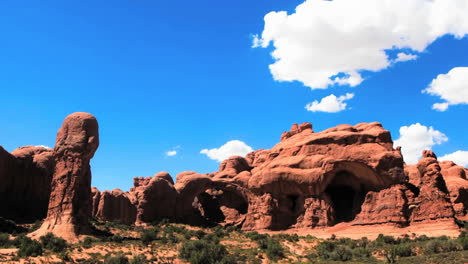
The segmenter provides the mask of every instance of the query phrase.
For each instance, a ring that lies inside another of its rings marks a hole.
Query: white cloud
[[[253,36],[253,47],[267,47],[272,45],[274,49],[271,54],[275,61],[269,68],[276,81],[299,81],[310,88],[324,89],[333,84],[356,86],[363,81],[360,71],[381,71],[394,63],[385,51],[403,51],[396,61],[412,60],[414,55],[405,52],[416,53],[424,52],[427,46],[443,35],[450,34],[460,39],[468,33],[468,1],[464,0],[337,0],[330,1],[320,0],[307,0],[296,7],[295,13],[289,14],[285,11],[271,12],[264,16],[265,25],[262,34]]]
[[[249,146],[243,142],[239,140],[231,140],[226,143],[220,147],[218,148],[208,149],[204,149],[199,152],[202,154],[206,154],[209,158],[217,161],[220,162],[230,157],[235,155],[244,156],[249,153],[253,151],[253,149]]]
[[[459,165],[466,167],[468,166],[468,151],[459,151],[461,150],[445,155],[444,156],[439,158],[439,160],[449,160],[454,162]]]
[[[446,74],[441,74],[436,77],[431,83],[423,92],[432,95],[441,97],[446,102],[439,103],[435,103],[432,108],[439,111],[444,111],[448,109],[449,105],[468,104],[468,67],[457,67],[452,69]]]
[[[407,61],[414,60],[418,58],[418,56],[414,54],[409,54],[401,52],[397,54],[397,58],[392,62],[402,62]]]
[[[177,151],[176,150],[173,150],[166,152],[166,156],[172,157],[173,156],[177,155]]]
[[[349,93],[345,95],[337,97],[333,94],[332,94],[321,99],[320,103],[316,100],[306,105],[305,107],[308,111],[317,112],[323,112],[334,113],[342,111],[346,109],[347,105],[345,101],[353,98],[355,94]]]
[[[53,149],[51,147],[44,145],[38,145],[35,147],[41,147],[49,149]]]
[[[409,126],[404,126],[400,128],[400,138],[394,141],[394,146],[401,146],[404,159],[407,164],[416,164],[421,156],[423,150],[430,150],[434,145],[438,145],[443,143],[447,141],[448,139],[446,135],[432,127],[428,127],[420,124],[421,123],[417,123]]]

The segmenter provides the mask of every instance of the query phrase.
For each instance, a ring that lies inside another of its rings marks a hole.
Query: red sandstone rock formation
[[[98,124],[95,118],[91,114],[85,113],[75,113],[68,116],[64,121],[62,126],[58,132],[53,155],[55,163],[54,173],[52,181],[51,194],[48,209],[47,217],[42,225],[37,231],[32,234],[33,237],[38,237],[47,233],[51,232],[71,242],[77,241],[80,235],[89,232],[89,228],[88,221],[92,211],[91,202],[91,177],[90,160],[93,156],[99,145]]]
[[[52,149],[36,146],[31,146],[21,147],[15,150],[10,154],[0,146],[0,216],[20,222],[32,222],[44,218],[47,213],[47,209],[50,193],[50,185],[54,165],[52,155]]]
[[[167,172],[160,172],[153,176],[145,179],[138,178],[134,180],[136,186],[130,190],[134,198],[134,204],[136,204],[136,219],[137,223],[146,223],[164,219],[174,219],[177,193],[173,185],[172,177]]]
[[[461,220],[468,221],[468,182],[467,178],[468,174],[468,169],[457,165],[450,161],[443,161],[439,163],[441,167],[441,172],[445,182],[450,195],[450,199],[457,218]]]
[[[403,160],[400,152],[393,149],[393,144],[389,132],[383,129],[379,123],[364,123],[354,126],[342,125],[315,134],[310,128],[285,138],[270,150],[260,150],[246,156],[253,166],[248,184],[248,188],[257,195],[253,200],[256,206],[249,206],[249,210],[244,228],[249,229],[267,228],[272,229],[283,229],[293,226],[307,226],[328,225],[339,222],[352,220],[359,211],[366,193],[370,191],[376,191],[404,181]],[[319,204],[329,208],[325,210],[310,210],[309,204]],[[269,208],[269,217],[255,208]],[[316,216],[311,215],[311,212],[317,212]]]
[[[21,191],[28,190],[31,183],[46,185],[47,177],[53,173],[52,190],[47,217],[42,227],[33,235],[40,235],[50,231],[71,241],[76,241],[79,234],[86,232],[89,215],[103,221],[143,224],[163,219],[167,219],[191,224],[215,224],[239,226],[246,230],[282,230],[290,228],[307,229],[318,227],[344,226],[358,230],[364,226],[387,225],[408,228],[432,223],[454,229],[454,217],[466,220],[468,207],[468,170],[451,162],[438,162],[435,153],[426,150],[417,165],[404,166],[400,148],[394,149],[390,134],[378,123],[362,123],[354,126],[341,125],[315,134],[310,123],[296,124],[281,136],[281,142],[271,149],[254,151],[245,157],[233,156],[221,163],[218,172],[203,174],[192,172],[184,172],[177,175],[175,185],[169,173],[162,172],[150,177],[134,177],[134,187],[128,192],[117,190],[101,192],[89,186],[91,177],[89,163],[98,145],[97,121],[90,115],[82,112],[68,116],[58,134],[54,151],[31,147],[21,148],[10,154],[0,148],[0,182]],[[21,200],[6,191],[6,187],[0,184],[0,198],[7,197],[17,207],[22,207],[29,198]],[[42,190],[27,197],[39,197],[48,196],[48,188]],[[21,184],[16,183],[12,175],[19,175]],[[29,175],[43,175],[36,179]],[[6,209],[0,212],[19,211]]]
[[[126,193],[119,189],[115,189],[111,191],[103,191],[98,195],[99,201],[95,202],[97,205],[97,209],[93,215],[96,219],[103,221],[109,221],[121,223],[126,224],[131,224],[135,223],[137,214],[137,210],[134,204],[132,203],[128,193]]]

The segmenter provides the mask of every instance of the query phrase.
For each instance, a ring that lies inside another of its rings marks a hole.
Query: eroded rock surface
[[[97,120],[87,113],[76,113],[67,117],[57,136],[55,150],[21,148],[10,154],[0,148],[0,180],[13,186],[12,178],[6,177],[12,170],[17,175],[53,175],[47,218],[35,235],[40,235],[50,231],[71,241],[77,240],[80,234],[86,233],[90,215],[102,221],[111,221],[129,224],[145,224],[164,219],[191,224],[204,225],[234,225],[246,230],[270,230],[330,228],[336,231],[343,227],[359,230],[366,227],[382,225],[415,230],[411,227],[445,226],[456,232],[455,219],[466,220],[468,207],[468,170],[451,162],[439,162],[433,151],[424,151],[422,159],[416,165],[404,165],[400,147],[394,149],[390,133],[378,122],[339,126],[320,132],[313,132],[311,123],[294,124],[290,130],[281,134],[281,141],[272,148],[253,151],[244,157],[232,156],[221,163],[217,172],[203,174],[189,171],[178,174],[175,182],[168,172],[160,172],[151,177],[134,177],[134,187],[127,192],[116,189],[112,191],[100,191],[90,187],[91,174],[89,162],[98,146]],[[17,190],[27,190],[32,179],[19,176],[26,184],[18,185]],[[43,197],[50,192],[46,188],[30,197]],[[5,189],[0,184],[0,195],[14,201],[17,197],[5,196]],[[40,176],[36,181],[46,181],[47,177]]]
[[[55,165],[51,188],[51,193],[48,208],[47,216],[42,225],[33,235],[33,237],[38,237],[47,233],[51,232],[71,242],[75,242],[79,239],[79,235],[89,232],[89,226],[88,222],[92,212],[91,181],[91,175],[90,160],[93,156],[99,145],[98,125],[96,118],[90,114],[80,112],[69,115],[64,121],[61,128],[59,129],[53,154]]]

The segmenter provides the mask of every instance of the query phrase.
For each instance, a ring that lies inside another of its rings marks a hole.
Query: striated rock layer
[[[48,208],[47,216],[42,225],[32,236],[37,237],[50,232],[62,237],[71,242],[77,241],[80,234],[89,233],[89,227],[88,222],[92,212],[91,178],[90,160],[99,146],[98,125],[97,120],[91,114],[79,112],[69,115],[64,121],[61,128],[59,129],[53,154],[55,165],[51,188],[51,193]]]

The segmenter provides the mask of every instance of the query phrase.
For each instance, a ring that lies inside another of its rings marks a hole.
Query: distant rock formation
[[[96,208],[93,212],[94,217],[98,219],[98,220],[109,221],[126,224],[131,224],[135,223],[136,219],[136,208],[129,197],[129,194],[124,192],[119,189],[115,189],[111,191],[104,191],[100,193],[95,189],[93,189],[93,208],[96,207]]]
[[[65,239],[70,242],[74,242],[78,240],[80,234],[90,233],[88,222],[92,212],[91,181],[91,177],[90,160],[93,156],[99,145],[98,124],[96,118],[90,114],[80,112],[69,115],[64,121],[62,126],[58,132],[55,146],[53,154],[55,165],[51,188],[51,192],[48,209],[47,216],[40,228],[31,235],[34,237],[38,237],[47,233],[51,232]]]
[[[216,172],[202,174],[190,171],[177,174],[175,184],[168,172],[160,172],[151,177],[134,177],[134,186],[127,193],[120,190],[102,191],[91,187],[91,173],[89,163],[99,145],[98,126],[96,119],[88,113],[76,113],[67,117],[58,133],[54,150],[40,147],[25,147],[16,150],[11,154],[0,148],[0,216],[18,219],[37,219],[45,216],[45,201],[49,199],[47,216],[42,227],[32,235],[36,237],[50,231],[70,241],[77,241],[80,235],[89,231],[88,221],[91,216],[99,220],[142,225],[163,219],[195,225],[234,225],[246,230],[273,230],[327,228],[353,228],[360,230],[374,226],[391,226],[398,229],[409,228],[413,231],[418,228],[446,228],[458,233],[455,219],[468,221],[468,169],[447,161],[439,162],[433,151],[424,151],[422,159],[416,165],[404,165],[400,147],[394,148],[390,133],[379,123],[363,123],[355,125],[340,125],[321,132],[313,132],[311,123],[294,124],[290,131],[284,132],[279,143],[272,148],[253,151],[244,157],[234,156],[223,161]]]
[[[50,195],[50,187],[53,171],[54,164],[53,160],[52,149],[38,146],[29,146],[21,147],[15,150],[10,154],[0,146],[0,217],[12,219],[18,222],[32,222],[42,219],[46,216],[48,203]]]

